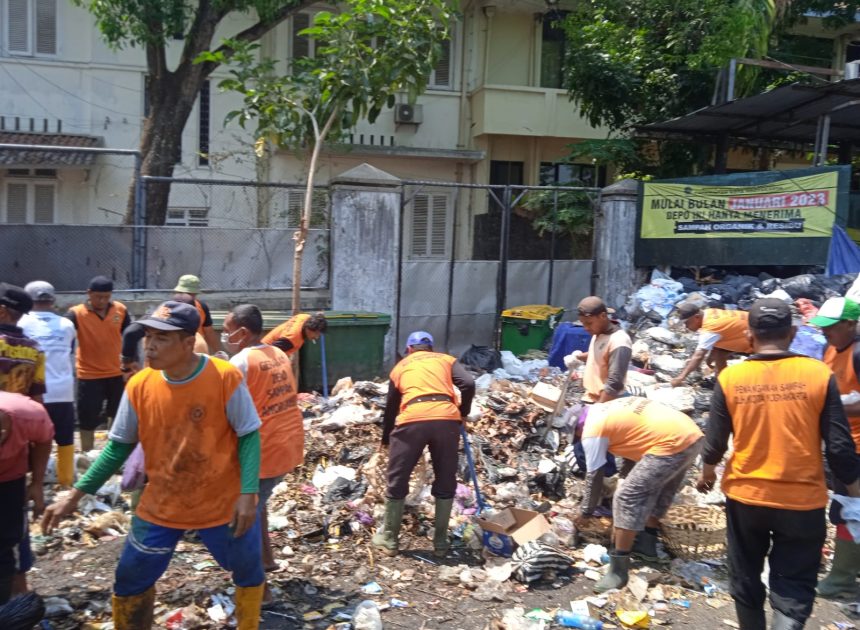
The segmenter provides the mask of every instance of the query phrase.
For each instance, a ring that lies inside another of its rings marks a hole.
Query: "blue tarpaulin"
[[[860,249],[851,239],[843,228],[834,224],[832,239],[826,269],[827,275],[836,275],[848,273],[856,273],[860,272]]]

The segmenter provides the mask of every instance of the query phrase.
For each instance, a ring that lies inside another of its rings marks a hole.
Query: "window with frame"
[[[56,176],[53,169],[13,169],[8,171],[4,187],[3,204],[3,219],[5,223],[50,224],[55,223],[56,189],[56,182],[49,180]]]
[[[291,188],[289,189],[271,190],[271,198],[272,216],[271,227],[283,229],[294,229],[299,227],[304,202],[305,188]],[[313,190],[312,197],[311,220],[310,225],[311,229],[322,229],[328,227],[329,201],[329,195],[327,190]]]
[[[208,217],[209,208],[205,207],[199,207],[195,208],[187,207],[173,207],[168,209],[164,225],[169,226],[206,227],[210,224]]]
[[[19,55],[52,56],[57,54],[57,14],[58,0],[4,0],[5,39],[6,49],[10,54]]]
[[[540,57],[540,87],[559,89],[563,87],[563,67],[566,49],[566,37],[561,24],[566,14],[558,10],[544,15],[542,23],[542,35]]]
[[[540,167],[539,183],[543,186],[551,186],[558,185],[562,186],[577,185],[588,187],[602,186],[602,179],[606,176],[602,168],[598,169],[595,165],[585,164],[555,163],[541,162]]]
[[[441,52],[428,81],[428,88],[443,89],[453,89],[454,84],[453,77],[453,48],[454,30],[452,30],[450,38],[441,42]]]
[[[451,220],[451,196],[446,193],[417,193],[411,201],[411,214],[409,252],[411,258],[447,258],[450,254],[449,248]]]

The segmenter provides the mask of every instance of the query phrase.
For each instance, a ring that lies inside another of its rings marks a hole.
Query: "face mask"
[[[236,330],[232,333],[222,332],[220,338],[221,344],[227,351],[231,353],[235,353],[240,350],[239,343],[231,341],[231,337],[241,330],[241,328]]]

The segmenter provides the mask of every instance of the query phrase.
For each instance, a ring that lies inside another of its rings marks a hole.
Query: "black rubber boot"
[[[738,620],[741,630],[766,630],[766,620],[765,613],[763,608],[752,608],[735,601],[735,607]]]
[[[805,627],[805,622],[801,622],[791,618],[774,609],[771,626],[771,630],[801,630]]]
[[[373,535],[372,540],[372,544],[378,549],[388,556],[396,556],[399,551],[399,534],[401,527],[403,514],[405,503],[404,499],[396,500],[387,498],[385,508],[385,513],[383,530]]]
[[[454,499],[437,499],[435,503],[434,536],[433,542],[434,548],[434,555],[439,558],[444,558],[447,554],[450,545],[448,538],[448,526],[453,506]]]
[[[616,551],[609,554],[610,560],[609,569],[605,576],[594,585],[594,593],[602,593],[609,590],[615,589],[619,589],[626,585],[628,581],[628,575],[631,559],[630,554],[618,554]]]
[[[657,542],[657,536],[646,531],[640,531],[636,536],[631,552],[631,555],[638,557],[644,560],[653,562],[658,560],[656,544]]]

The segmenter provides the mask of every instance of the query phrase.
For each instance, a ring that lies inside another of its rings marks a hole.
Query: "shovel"
[[[486,508],[483,498],[480,491],[472,452],[468,435],[465,429],[465,425],[462,421],[460,427],[464,446],[464,450],[466,457],[467,463],[469,467],[471,479],[474,487],[478,508],[477,514],[480,515]]]

